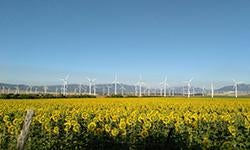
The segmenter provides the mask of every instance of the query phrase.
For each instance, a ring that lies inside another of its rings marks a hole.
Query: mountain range
[[[46,90],[44,86],[34,86],[22,84],[16,85],[18,84],[14,84],[0,83],[0,93],[5,93],[9,92],[10,93],[14,93],[18,88],[20,92],[35,92],[42,93]],[[101,94],[106,93],[109,91],[110,94],[114,93],[114,84],[97,84],[95,85],[96,91],[96,93]],[[117,91],[118,93],[122,93],[122,88],[124,93],[128,93],[133,94],[135,93],[135,85],[119,84],[117,86]],[[215,92],[222,93],[233,92],[234,90],[234,86],[232,85],[228,85],[230,86],[225,86],[221,88],[217,89],[215,89]],[[71,93],[76,93],[80,92],[79,88],[80,86],[77,84],[68,84],[67,87],[67,91]],[[179,94],[183,93],[183,88],[185,93],[187,92],[187,87],[171,87],[166,91],[170,92],[179,93]],[[47,86],[47,92],[60,92],[62,89],[62,85],[49,85],[51,86]],[[246,92],[250,91],[250,84],[239,84],[238,87],[238,91],[241,92]],[[195,92],[193,93],[202,93],[203,89],[199,87],[191,87],[191,92],[192,94],[194,90]],[[81,89],[81,93],[88,93],[89,91],[89,86],[87,85],[81,85]],[[153,88],[155,89],[150,89],[150,92],[155,93],[155,92],[159,93],[161,91],[160,88]],[[146,87],[142,87],[142,92],[143,92],[147,93],[148,91]],[[204,89],[205,92],[209,92],[211,90],[209,89]],[[137,87],[138,91],[139,87]]]

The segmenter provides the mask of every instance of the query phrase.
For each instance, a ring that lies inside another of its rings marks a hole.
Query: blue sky
[[[173,84],[180,84],[185,80],[194,77],[194,84],[207,84],[212,81],[222,84],[231,84],[232,78],[249,83],[250,71],[250,1],[246,0],[181,0],[150,0],[128,0],[124,1],[118,0],[70,0],[0,0],[0,6],[0,82],[19,83],[48,84],[61,83],[58,79],[70,74],[70,83],[85,81],[86,76],[97,78],[100,83],[111,82],[116,71],[120,81],[132,84],[138,80],[140,73],[148,84],[155,84],[163,80],[165,73]]]

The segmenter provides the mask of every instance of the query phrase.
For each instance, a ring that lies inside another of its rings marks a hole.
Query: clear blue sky
[[[250,83],[250,0],[153,0],[149,1],[145,0],[53,0],[0,0],[0,82],[46,84],[60,83],[58,79],[70,74],[70,82],[85,81],[86,76],[96,77],[98,82],[108,82],[113,79],[114,73],[117,72],[119,80],[129,83],[135,82],[141,73],[145,81],[151,84],[156,83],[163,79],[165,74],[169,77],[170,82],[177,84],[194,76],[194,83],[207,83],[211,81],[230,83],[232,78],[238,79]]]

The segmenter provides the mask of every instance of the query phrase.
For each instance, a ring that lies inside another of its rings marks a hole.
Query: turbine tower
[[[48,87],[46,86],[44,86],[44,94],[47,94]]]
[[[121,88],[122,96],[124,95],[124,90],[126,90],[126,89],[122,84]]]
[[[215,84],[211,83],[211,98],[214,98],[214,85]]]
[[[235,98],[239,97],[238,96],[238,85],[242,82],[234,80],[233,79],[234,83],[235,94]]]
[[[151,96],[151,89],[152,88],[148,87],[147,92],[148,96]]]
[[[91,90],[92,87],[92,83],[93,85],[96,80],[97,79],[91,79],[87,77],[87,79],[89,83],[89,95],[93,94],[92,93],[92,88]]]
[[[110,94],[110,88],[112,87],[108,86],[107,87],[107,91],[108,89],[107,93],[108,97]]]
[[[114,90],[114,94],[117,95],[117,84],[119,84],[119,83],[117,79],[117,74],[115,74],[115,78],[113,82],[112,82],[114,85],[115,86]]]
[[[173,88],[172,95],[173,96],[175,96],[175,88]]]
[[[205,94],[205,87],[203,87],[202,90],[202,95],[204,98]]]
[[[64,79],[60,79],[63,83],[63,95],[66,96],[67,92],[66,94],[67,91],[66,90],[68,82],[69,75],[67,75]]]
[[[96,95],[96,87],[95,83],[93,84],[94,96]]]
[[[192,77],[190,80],[184,82],[187,83],[188,92],[187,95],[188,93],[188,98],[190,98],[190,93],[191,83],[193,79]]]
[[[142,76],[140,74],[140,78],[137,84],[139,85],[139,97],[143,96],[142,95],[142,85],[146,84],[142,81]]]
[[[138,88],[136,83],[134,87],[135,89],[135,96],[139,95],[138,94],[137,88]]]
[[[32,85],[29,85],[29,90],[30,88],[29,94],[33,93],[32,92]]]
[[[167,75],[164,80],[165,81],[163,81],[159,84],[163,85],[164,93],[164,97],[166,97],[166,94],[167,90],[166,92],[168,84],[167,83]]]
[[[103,97],[105,94],[105,87],[102,87],[103,91],[102,92]]]
[[[19,94],[19,86],[17,84],[15,94]]]
[[[79,96],[80,94],[81,96],[82,91],[81,93],[82,88],[82,84],[80,83],[78,87]]]

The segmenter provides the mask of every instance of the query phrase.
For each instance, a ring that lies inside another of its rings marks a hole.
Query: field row
[[[26,149],[75,149],[90,148],[94,149],[99,148],[105,149],[136,148],[149,149],[154,147],[160,149],[168,148],[177,149],[197,148],[224,149],[230,148],[237,149],[250,149],[250,100],[246,99],[234,99],[224,98],[216,99],[194,98],[190,99],[180,98],[139,98],[115,99],[100,98],[96,99],[86,99],[30,100],[4,100],[0,101],[0,107],[2,108],[0,112],[0,149],[15,149],[17,137],[22,127],[24,117],[27,109],[33,109],[35,112],[31,126],[29,137],[26,143]]]

